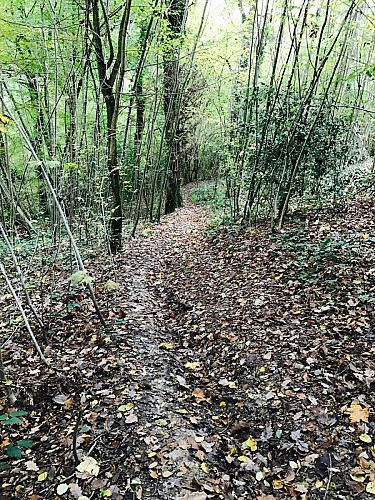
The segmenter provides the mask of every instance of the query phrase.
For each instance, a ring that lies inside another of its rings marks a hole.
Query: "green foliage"
[[[104,288],[106,292],[113,292],[119,290],[120,286],[118,283],[112,280],[109,280],[105,283]]]
[[[190,194],[190,198],[193,203],[207,203],[215,212],[225,211],[226,208],[228,208],[228,200],[226,196],[226,188],[224,183],[220,180],[216,182],[208,182],[202,183],[198,186],[191,189]]]
[[[228,195],[231,200],[231,216],[237,220],[247,204],[250,217],[277,217],[287,197],[291,193],[290,204],[325,200],[347,196],[351,177],[344,169],[361,157],[360,146],[365,130],[369,137],[375,133],[368,125],[371,119],[374,67],[371,57],[372,37],[372,14],[364,3],[342,27],[348,5],[342,0],[327,6],[327,23],[320,2],[313,0],[306,6],[306,25],[297,6],[288,3],[287,13],[283,13],[283,2],[275,3],[269,16],[246,0],[241,9],[236,1],[217,6],[197,44],[197,35],[204,2],[193,2],[189,7],[186,30],[178,13],[181,2],[157,5],[133,1],[126,43],[126,73],[118,107],[122,111],[116,131],[120,197],[129,226],[141,217],[159,221],[166,195],[166,178],[170,169],[164,103],[173,97],[176,109],[169,109],[177,120],[178,183],[223,177],[229,182],[226,194],[192,193],[195,202],[208,202],[228,217]],[[6,85],[3,90],[6,104],[25,127],[69,217],[74,235],[89,242],[94,235],[100,243],[106,241],[105,232],[112,216],[111,181],[107,166],[106,114],[101,112],[103,98],[91,78],[89,60],[93,60],[94,46],[87,38],[85,22],[93,12],[88,7],[69,0],[64,6],[20,0],[6,0],[1,18],[0,62]],[[8,164],[4,168],[4,188],[12,193],[11,198],[3,197],[3,186],[0,194],[3,220],[13,224],[15,216],[10,200],[15,199],[42,234],[52,238],[61,237],[56,208],[40,174],[40,162],[30,160],[29,149],[15,126],[3,125],[6,135]],[[106,34],[106,9],[99,8],[102,44],[105,56],[117,51],[117,36],[123,12],[119,2],[110,2],[107,7],[111,13]],[[168,59],[176,72],[176,88],[168,91],[165,64]],[[332,42],[342,29],[337,45],[325,60]],[[77,285],[90,278],[76,276]],[[179,191],[172,205],[180,205]],[[320,75],[317,70],[323,61],[325,65]],[[362,113],[361,108],[369,108],[370,114]],[[370,177],[367,186],[374,189]],[[345,39],[347,29],[351,37]]]
[[[334,110],[329,103],[324,101],[319,96],[311,100],[308,110],[302,112],[303,101],[297,94],[280,96],[271,117],[262,113],[259,119],[259,124],[257,130],[255,123],[250,126],[254,129],[254,134],[261,134],[264,127],[267,123],[269,139],[261,150],[250,152],[248,164],[253,165],[256,161],[257,167],[256,178],[268,182],[270,191],[273,184],[278,185],[281,177],[285,179],[284,185],[281,190],[289,188],[290,172],[297,161],[301,164],[295,182],[294,191],[316,193],[322,188],[321,181],[325,176],[334,174],[341,163],[355,160],[352,155],[350,159],[347,142],[347,126],[342,118],[335,116]],[[267,92],[258,99],[266,98]],[[264,107],[261,101],[260,108]]]
[[[87,284],[92,282],[93,278],[88,275],[87,271],[81,271],[81,270],[72,274],[69,278],[72,284],[76,286],[82,284]]]
[[[28,412],[21,410],[16,410],[18,411],[13,411],[0,415],[0,424],[5,425],[9,425],[20,424],[22,420],[17,417],[28,415]]]
[[[213,201],[215,199],[216,195],[216,189],[214,185],[212,184],[201,184],[201,185],[197,187],[192,189],[190,192],[190,198],[193,203],[197,203]]]
[[[22,439],[15,442],[8,442],[4,447],[6,453],[9,458],[20,459],[22,456],[22,449],[30,449],[33,445],[33,441],[29,440],[24,440]],[[4,414],[0,415],[0,424],[8,426],[9,425],[16,425],[21,423],[21,419],[19,418],[28,414],[28,412],[21,410],[14,411],[10,411]],[[11,466],[5,462],[0,462],[0,470],[8,470]]]
[[[289,251],[293,252],[294,256],[292,265],[298,269],[297,275],[301,281],[316,282],[320,278],[322,270],[328,265],[332,265],[339,261],[342,255],[350,251],[351,245],[347,238],[343,238],[339,236],[332,237],[328,237],[321,241],[315,242],[310,240],[307,230],[301,229],[298,232],[292,231],[276,237],[281,243],[282,247]]]
[[[15,444],[11,443],[5,447],[7,454],[10,458],[20,459],[22,455],[22,449],[29,449],[33,446],[33,442],[29,440],[19,440]]]

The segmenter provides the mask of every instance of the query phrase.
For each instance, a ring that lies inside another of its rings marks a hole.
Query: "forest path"
[[[244,228],[222,227],[205,232],[210,213],[204,207],[191,204],[187,198],[185,206],[156,224],[144,225],[112,263],[107,254],[90,247],[87,260],[89,275],[95,277],[95,290],[109,327],[102,328],[83,286],[72,288],[69,294],[53,293],[53,283],[68,283],[67,263],[52,265],[47,276],[52,290],[45,305],[51,321],[51,342],[44,355],[64,369],[65,376],[41,368],[39,356],[29,349],[25,356],[25,336],[22,329],[3,350],[9,379],[17,381],[18,410],[27,410],[21,426],[2,429],[3,451],[2,463],[9,460],[11,470],[3,470],[3,493],[11,498],[42,500],[55,498],[58,488],[68,491],[63,499],[97,499],[110,496],[115,500],[276,500],[288,498],[342,500],[360,496],[361,500],[370,500],[375,490],[374,436],[375,382],[374,344],[375,292],[375,203],[369,199],[349,205],[345,211],[322,209],[294,215],[279,234],[270,234],[267,224]],[[15,461],[3,456],[8,440],[32,440],[32,449]],[[11,298],[2,297],[3,311],[15,319],[18,315]]]
[[[373,457],[373,425],[370,414],[375,406],[374,392],[375,372],[373,339],[375,255],[373,251],[375,205],[370,201],[351,205],[346,212],[322,210],[296,216],[279,235],[271,235],[266,225],[255,228],[230,228],[213,231],[209,238],[202,235],[209,216],[206,210],[187,201],[186,206],[162,220],[161,224],[143,228],[143,234],[130,244],[122,256],[124,274],[128,275],[129,313],[127,340],[133,347],[134,381],[140,388],[137,404],[138,422],[133,430],[138,468],[142,477],[143,498],[173,500],[237,499],[241,500],[295,498],[314,500],[352,498],[359,492],[364,500],[371,498],[374,480],[361,473],[367,483],[360,484],[351,478],[359,472],[375,465],[363,462],[362,452]]]
[[[132,346],[132,353],[126,362],[131,364],[132,386],[141,389],[136,399],[136,413],[138,421],[133,431],[142,444],[139,449],[141,463],[147,460],[146,466],[140,471],[142,476],[142,499],[183,499],[200,500],[206,498],[206,493],[193,493],[205,475],[201,468],[202,462],[196,456],[200,434],[196,419],[179,405],[181,399],[180,384],[185,385],[185,380],[182,375],[184,370],[174,353],[174,341],[164,324],[164,315],[167,304],[160,301],[160,293],[157,298],[150,282],[159,285],[158,278],[161,272],[168,272],[168,261],[176,254],[190,254],[199,245],[201,233],[207,222],[207,210],[202,206],[192,204],[189,199],[190,186],[184,189],[185,205],[173,214],[163,217],[161,224],[144,227],[137,238],[130,242],[121,258],[122,263],[119,267],[123,276],[127,275],[127,343]],[[173,292],[164,289],[164,299],[168,302],[174,302]],[[195,352],[190,352],[191,360],[196,359]],[[176,307],[184,307],[181,303]]]

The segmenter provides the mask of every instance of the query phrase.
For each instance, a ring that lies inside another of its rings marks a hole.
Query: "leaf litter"
[[[50,339],[45,356],[63,368],[64,376],[42,367],[34,350],[25,344],[18,316],[9,296],[1,296],[4,364],[18,398],[14,410],[27,410],[18,424],[2,426],[2,462],[10,462],[10,469],[2,471],[2,496],[35,500],[58,497],[71,498],[206,499],[349,498],[373,498],[375,492],[374,403],[375,366],[374,329],[375,278],[374,203],[362,200],[349,206],[347,212],[320,210],[295,214],[279,234],[270,234],[266,227],[207,229],[208,213],[204,207],[187,202],[185,207],[164,218],[159,225],[144,225],[140,234],[110,263],[106,255],[87,252],[87,270],[109,325],[106,330],[100,325],[81,281],[74,288],[69,283],[72,275],[60,259],[46,269],[30,270],[30,282],[42,277],[44,290],[33,290],[50,325]],[[22,451],[21,459],[11,461],[6,456],[6,445],[31,439],[33,446]],[[64,293],[58,283],[67,283]],[[9,325],[15,332],[9,337]]]

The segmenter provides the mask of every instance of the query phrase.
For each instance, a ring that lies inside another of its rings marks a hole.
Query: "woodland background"
[[[113,253],[121,248],[123,235],[134,235],[139,220],[156,221],[182,204],[181,184],[197,179],[216,179],[220,185],[223,218],[248,223],[258,218],[269,218],[271,228],[281,226],[290,206],[340,202],[357,191],[352,184],[359,177],[369,184],[373,183],[374,125],[374,11],[365,1],[341,2],[300,1],[226,2],[200,2],[191,5],[183,0],[117,3],[92,0],[83,4],[73,1],[37,2],[6,1],[1,17],[1,93],[3,112],[1,136],[1,222],[11,232],[19,225],[32,236],[43,234],[43,238],[55,242],[65,235],[67,222],[80,243],[106,244]]]
[[[178,499],[182,500],[308,498],[371,498],[375,493],[374,403],[374,319],[375,63],[375,9],[367,0],[201,0],[189,3],[185,0],[3,0],[0,15],[0,374],[2,386],[0,425],[0,470],[3,497],[36,500],[51,498]]]

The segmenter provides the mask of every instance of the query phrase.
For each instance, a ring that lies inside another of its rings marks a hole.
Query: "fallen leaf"
[[[304,494],[308,492],[308,489],[306,485],[301,483],[300,484],[296,484],[294,490],[302,494]]]
[[[33,471],[38,471],[39,469],[39,468],[35,462],[31,460],[26,462],[25,461],[26,470]]]
[[[168,425],[168,421],[164,419],[158,419],[154,421],[155,425],[159,426],[160,427],[164,427]]]
[[[256,473],[256,477],[255,475],[257,481],[262,481],[264,478],[265,477],[263,472],[261,471],[260,471]]]
[[[361,405],[356,402],[352,402],[350,407],[345,410],[345,413],[349,414],[350,421],[353,423],[357,423],[361,421],[366,422],[368,422],[369,416],[369,408],[367,407],[361,407]]]
[[[366,486],[366,492],[371,494],[374,495],[375,495],[375,480],[371,480]]]
[[[273,488],[276,490],[282,489],[283,487],[283,482],[280,480],[273,480]]]
[[[159,347],[162,348],[169,350],[174,348],[174,344],[169,342],[163,342],[159,344]]]
[[[58,485],[57,488],[56,493],[57,491],[57,495],[61,496],[65,494],[67,492],[69,488],[68,484],[64,483],[62,483]]]
[[[104,290],[108,292],[110,292],[118,290],[120,287],[118,283],[112,280],[108,280],[105,284],[104,286]]]
[[[209,469],[207,465],[205,465],[207,464],[203,462],[201,465],[201,468],[203,472],[207,474],[209,473]]]
[[[76,498],[82,496],[82,490],[80,486],[76,483],[70,483],[69,485],[70,493]]]
[[[185,378],[179,375],[175,375],[177,376],[175,377],[178,383],[182,386],[187,388],[189,387],[187,383]]]
[[[367,434],[361,434],[359,437],[360,440],[366,443],[370,443],[372,442],[372,438]]]
[[[120,406],[117,411],[122,412],[126,412],[131,410],[135,406],[134,403],[130,402],[128,403]]]
[[[125,423],[128,424],[134,423],[138,422],[138,418],[136,414],[133,413],[129,415],[125,418]]]
[[[6,437],[0,445],[0,448],[3,448],[9,445],[11,441],[10,441],[9,437]]]
[[[348,479],[347,481],[346,479],[346,484],[350,489],[352,491],[355,493],[361,493],[365,491],[365,488],[363,484]]]
[[[65,404],[69,397],[67,395],[63,394],[59,394],[55,396],[54,395],[53,401],[58,404],[62,405],[66,405]]]
[[[251,436],[247,439],[247,440],[242,443],[241,448],[244,449],[249,449],[252,451],[256,451],[257,449],[257,443],[255,439]]]
[[[201,400],[205,399],[205,393],[202,391],[198,389],[196,389],[192,392],[192,396],[194,396],[197,400]]]
[[[185,365],[186,368],[193,370],[195,370],[201,367],[201,363],[199,362],[187,362]]]
[[[360,483],[363,483],[365,481],[365,477],[364,475],[354,474],[350,474],[350,478],[351,477],[353,481]]]
[[[97,461],[92,457],[83,457],[83,460],[76,468],[80,474],[79,477],[83,478],[81,479],[86,479],[91,477],[96,476],[99,474],[99,465]]]
[[[327,453],[323,455],[319,457],[318,457],[315,463],[315,470],[317,475],[321,478],[328,476],[328,471],[332,466],[332,455],[331,455]]]
[[[69,409],[70,409],[74,401],[72,397],[69,397],[64,403],[64,408],[68,410]]]

